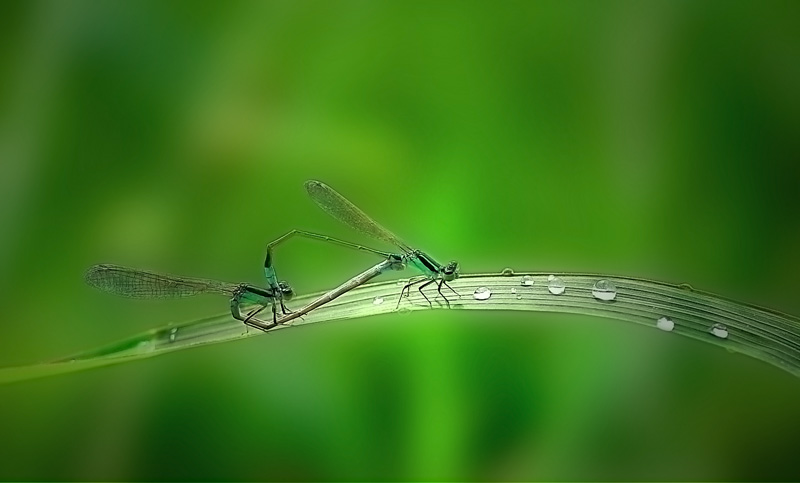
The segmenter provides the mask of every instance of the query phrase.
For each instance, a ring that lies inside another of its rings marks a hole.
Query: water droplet
[[[502,276],[513,276],[514,274],[514,270],[511,268],[507,268],[509,267],[505,268],[504,268],[501,273]]]
[[[687,283],[682,283],[678,285],[678,288],[682,290],[693,291],[695,291],[694,287],[691,285]]]
[[[511,292],[512,294],[516,294],[517,293],[517,289],[515,288],[511,288]]]
[[[533,286],[534,284],[534,277],[533,277],[529,275],[526,275],[521,278],[520,284],[523,286]]]
[[[717,323],[712,326],[710,330],[713,335],[719,338],[724,339],[728,338],[728,330],[726,326],[722,324]]]
[[[154,351],[155,348],[153,344],[148,340],[144,340],[140,342],[139,342],[137,346],[137,350],[140,352],[144,353],[148,353]]]
[[[565,291],[566,287],[562,279],[553,275],[548,276],[548,290],[551,294],[556,295],[562,295]]]
[[[384,297],[382,296],[375,296],[373,300],[373,305],[379,305],[383,303],[384,301]]]
[[[170,342],[174,342],[176,340],[176,336],[178,329],[176,328],[174,328],[170,330],[169,339]]]
[[[489,288],[485,287],[479,287],[474,291],[473,295],[476,300],[488,300],[491,296],[491,292]]]
[[[610,301],[614,300],[617,294],[615,285],[611,282],[604,279],[602,279],[597,281],[594,285],[592,290],[592,294],[596,299],[604,301]]]
[[[662,317],[657,320],[656,325],[658,329],[665,331],[672,331],[674,328],[674,323],[670,318],[666,317]]]

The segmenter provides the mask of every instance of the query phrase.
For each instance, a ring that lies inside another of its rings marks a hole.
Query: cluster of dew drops
[[[602,303],[609,303],[616,300],[618,293],[615,284],[607,279],[598,279],[593,285],[591,291],[592,297]],[[550,295],[559,296],[567,293],[567,285],[561,277],[550,274],[546,280],[546,289]],[[535,277],[531,275],[522,275],[519,284],[521,288],[510,288],[511,293],[518,300],[522,300],[524,292],[533,288],[535,284]],[[663,331],[672,332],[677,324],[668,316],[664,315],[655,320],[655,327]],[[718,339],[728,339],[728,330],[726,326],[716,322],[709,328],[709,332]],[[492,293],[488,287],[480,286],[473,291],[473,299],[480,301],[490,300]],[[377,306],[384,303],[386,297],[379,295],[374,298],[372,303]],[[515,276],[514,269],[507,268],[502,271],[501,275],[508,277]],[[402,280],[397,283],[402,285]]]
[[[602,302],[611,302],[617,299],[617,289],[612,281],[605,279],[599,279],[594,284],[591,291],[593,298]],[[566,291],[567,287],[562,278],[552,274],[547,277],[546,289],[549,293],[555,296],[563,295]],[[676,327],[674,322],[669,316],[661,316],[655,322],[655,326],[659,329],[670,333]],[[728,338],[728,330],[726,326],[716,322],[709,328],[709,332],[717,338],[724,339]],[[483,286],[476,288],[472,295],[477,300],[483,301],[491,299],[492,293],[488,287]],[[528,288],[533,287],[536,279],[530,275],[523,275],[520,279],[520,286]],[[511,292],[517,300],[522,300],[524,289],[511,288]],[[510,277],[516,275],[510,267],[502,270],[501,275]]]

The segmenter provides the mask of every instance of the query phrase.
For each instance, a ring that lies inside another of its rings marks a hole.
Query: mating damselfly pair
[[[308,231],[292,230],[267,245],[264,267],[267,284],[266,289],[243,283],[233,284],[211,280],[173,276],[113,265],[104,264],[91,267],[86,274],[86,281],[95,288],[119,295],[136,298],[156,298],[192,296],[202,293],[215,293],[230,296],[231,315],[249,326],[265,331],[304,315],[385,272],[412,266],[422,274],[407,281],[401,291],[398,308],[404,294],[410,294],[411,287],[418,285],[420,293],[430,305],[432,303],[422,290],[433,283],[437,284],[437,292],[449,307],[449,301],[442,291],[443,285],[457,296],[461,296],[446,283],[459,277],[459,264],[454,261],[443,266],[421,250],[413,249],[388,230],[376,222],[343,196],[324,183],[312,180],[305,183],[305,187],[310,197],[320,208],[341,222],[377,240],[391,244],[399,249],[400,253],[387,252]],[[287,282],[279,281],[273,261],[273,248],[295,236],[301,236],[375,254],[381,257],[381,261],[299,309],[291,312],[284,303],[292,298],[293,290]],[[269,307],[272,312],[272,321],[267,323],[256,316]],[[256,307],[242,314],[242,306]],[[282,312],[278,316],[278,306]]]

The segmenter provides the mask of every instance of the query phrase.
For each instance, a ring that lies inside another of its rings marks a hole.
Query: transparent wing
[[[171,298],[192,296],[203,293],[219,293],[229,295],[236,289],[237,285],[210,280],[171,276],[119,266],[106,264],[92,266],[86,273],[85,279],[88,284],[97,289],[118,295],[135,298]]]
[[[306,190],[313,201],[326,212],[338,220],[354,229],[374,238],[394,245],[406,252],[413,251],[410,247],[388,230],[376,222],[343,196],[327,185],[318,181],[310,180],[305,183]]]

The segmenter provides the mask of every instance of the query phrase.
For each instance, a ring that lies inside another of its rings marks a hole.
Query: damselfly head
[[[398,271],[403,270],[407,267],[406,266],[405,260],[403,256],[396,254],[391,254],[388,259],[391,263],[390,269]]]
[[[287,281],[280,281],[278,285],[279,289],[284,300],[290,300],[294,297],[294,292],[292,288]]]
[[[442,272],[442,276],[445,281],[451,281],[457,279],[459,276],[459,270],[460,270],[458,262],[452,261],[443,267]]]

